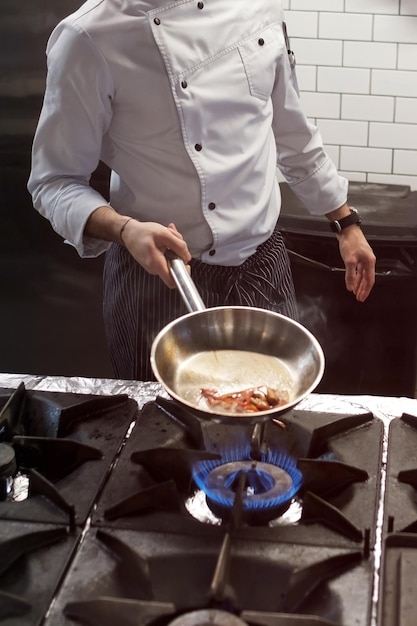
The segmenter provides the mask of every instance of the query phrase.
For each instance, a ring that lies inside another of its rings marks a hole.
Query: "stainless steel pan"
[[[246,423],[266,421],[290,409],[315,389],[322,377],[324,370],[324,357],[322,349],[315,337],[302,325],[278,313],[257,308],[234,306],[206,308],[183,262],[177,258],[170,258],[171,272],[189,312],[165,326],[156,337],[151,348],[151,365],[155,376],[172,398],[207,419],[218,421],[242,421]],[[235,411],[210,407],[201,392],[203,388],[213,389],[220,394],[265,385],[288,394],[288,400],[280,406],[253,413],[236,413]]]

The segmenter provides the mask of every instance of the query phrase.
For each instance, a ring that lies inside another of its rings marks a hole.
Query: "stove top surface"
[[[294,409],[276,422],[242,428],[197,420],[158,393],[138,404],[125,393],[107,394],[63,392],[22,389],[13,401],[21,410],[17,419],[7,405],[15,389],[0,389],[0,443],[16,451],[16,471],[26,480],[22,494],[15,498],[15,484],[2,474],[3,496],[0,500],[0,625],[67,626],[78,624],[172,626],[212,624],[273,626],[277,625],[402,626],[413,612],[413,596],[406,583],[415,575],[416,559],[415,450],[416,418],[406,413],[386,424],[369,410],[331,411]],[[302,476],[285,507],[274,516],[244,515],[245,501],[263,490],[261,502],[268,498],[282,472]],[[196,472],[208,467],[211,489],[219,481],[235,499],[224,518],[210,508],[212,494],[205,494],[206,483],[196,484]],[[375,622],[377,588],[382,599],[377,605],[379,622]],[[399,561],[401,593],[396,575]],[[393,598],[400,613],[393,612]],[[380,580],[377,574],[380,561],[382,566]]]

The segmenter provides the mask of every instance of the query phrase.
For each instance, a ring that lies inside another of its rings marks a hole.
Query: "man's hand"
[[[339,242],[339,250],[346,269],[345,280],[347,290],[352,292],[359,302],[364,302],[370,294],[375,282],[375,268],[376,258],[362,231],[359,226],[354,224],[344,229],[337,235]]]
[[[158,275],[168,287],[175,288],[175,283],[171,275],[165,253],[168,248],[176,253],[186,264],[190,262],[191,256],[187,245],[182,236],[172,223],[166,227],[158,223],[150,222],[140,222],[128,216],[119,214],[108,206],[103,206],[96,209],[90,216],[84,230],[85,235],[119,243],[125,246],[130,253],[150,274]]]
[[[123,242],[126,248],[135,259],[139,263],[151,274],[158,275],[168,287],[173,288],[176,286],[174,281],[171,275],[165,253],[168,248],[176,253],[186,264],[190,262],[191,255],[185,242],[182,236],[172,223],[165,227],[157,223],[151,222],[140,222],[132,220],[127,223],[123,233]]]
[[[339,243],[339,250],[346,269],[345,280],[347,290],[353,293],[359,302],[364,302],[370,294],[375,282],[375,270],[376,258],[361,229],[358,224],[353,224],[343,229],[337,236]],[[347,203],[326,215],[330,221],[339,220],[351,214],[351,210]]]

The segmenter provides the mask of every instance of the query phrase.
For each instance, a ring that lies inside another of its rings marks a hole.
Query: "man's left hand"
[[[360,227],[356,223],[342,230],[338,237],[340,253],[346,269],[345,282],[347,290],[353,293],[359,302],[364,302],[370,294],[375,282],[375,270],[376,258]]]

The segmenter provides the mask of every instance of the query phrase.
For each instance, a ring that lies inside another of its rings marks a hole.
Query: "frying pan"
[[[238,422],[253,423],[267,421],[289,410],[315,389],[323,376],[324,368],[324,355],[318,340],[301,324],[281,314],[259,308],[242,306],[227,306],[206,308],[182,260],[169,253],[168,258],[171,274],[189,312],[171,322],[160,331],[152,343],[150,359],[154,374],[171,398],[206,419],[221,422]],[[202,389],[210,389],[222,394],[259,386],[270,387],[287,396],[283,404],[262,411],[238,413],[232,409],[209,405],[202,394]]]

